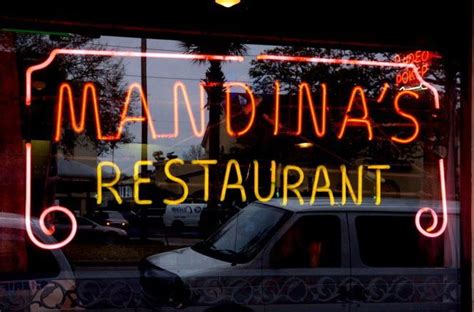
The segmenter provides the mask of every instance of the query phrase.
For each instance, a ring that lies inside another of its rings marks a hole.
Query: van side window
[[[304,216],[299,219],[282,237],[276,244],[273,249],[270,256],[270,263],[272,267],[279,268],[304,268],[327,267],[340,267],[341,263],[341,226],[339,218],[335,216]]]
[[[444,267],[444,234],[437,238],[428,238],[419,233],[415,225],[414,216],[358,216],[355,221],[361,260],[365,265],[375,267]]]

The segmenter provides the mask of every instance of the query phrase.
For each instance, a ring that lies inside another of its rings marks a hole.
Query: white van
[[[199,223],[200,216],[202,212],[206,207],[207,203],[183,203],[176,205],[167,205],[163,217],[163,222],[166,227],[170,227],[177,230],[181,230],[185,227],[198,227]]]
[[[459,210],[457,203],[449,203],[448,226],[445,233],[437,238],[429,238],[420,234],[415,225],[415,215],[418,208],[427,205],[416,200],[385,199],[380,207],[373,204],[332,206],[319,199],[314,206],[300,206],[297,201],[290,201],[286,207],[282,207],[279,199],[264,204],[255,202],[244,208],[208,238],[195,246],[146,257],[140,264],[141,284],[145,295],[155,300],[157,306],[178,307],[187,311],[327,311],[426,311],[459,311],[460,299]],[[431,224],[428,218],[421,223]]]

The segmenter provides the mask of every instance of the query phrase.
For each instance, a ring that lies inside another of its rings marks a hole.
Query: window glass
[[[252,259],[261,249],[282,223],[287,219],[289,212],[279,209],[256,204],[252,204],[239,212],[228,221],[225,225],[203,242],[195,246],[195,250],[203,252],[231,262],[246,262]]]
[[[427,238],[419,233],[413,221],[413,216],[360,216],[356,218],[356,226],[361,260],[368,266],[379,267],[442,267],[446,266],[445,254],[444,249],[445,236],[441,236],[436,238]]]
[[[336,216],[306,216],[300,218],[282,237],[276,244],[271,252],[271,258],[270,262],[273,267],[284,268],[310,268],[339,267],[341,263],[341,228],[340,219]]]

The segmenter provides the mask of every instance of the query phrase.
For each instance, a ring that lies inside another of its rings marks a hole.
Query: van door
[[[309,213],[297,213],[276,235],[265,251],[262,261],[262,299],[266,311],[312,311],[349,311],[350,306],[348,298],[350,291],[349,253],[347,223],[347,218],[345,214]]]
[[[458,311],[460,302],[460,287],[458,257],[459,243],[458,236],[454,232],[459,228],[452,223],[457,221],[455,216],[450,216],[447,232],[437,238],[428,238],[419,233],[415,225],[415,213],[379,213],[373,212],[352,214],[348,216],[350,233],[352,272],[351,298],[353,302],[350,311],[382,311],[386,312],[401,311]]]

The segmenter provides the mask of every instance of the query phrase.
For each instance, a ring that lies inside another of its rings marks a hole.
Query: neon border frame
[[[26,88],[25,105],[30,108],[32,100],[31,79],[34,72],[45,68],[53,62],[57,55],[70,55],[124,57],[143,57],[167,59],[202,60],[231,61],[242,62],[245,58],[241,56],[209,55],[168,53],[161,53],[126,51],[94,50],[66,49],[54,49],[46,60],[39,64],[29,67],[26,72]],[[65,246],[73,239],[77,231],[77,223],[73,214],[69,209],[59,206],[52,206],[45,209],[41,214],[39,220],[39,224],[43,233],[50,236],[53,232],[45,224],[45,219],[48,214],[55,211],[65,213],[72,223],[72,228],[70,233],[64,240],[54,244],[46,244],[38,240],[32,231],[31,222],[31,164],[32,160],[30,139],[29,136],[25,144],[26,156],[25,223],[27,233],[32,242],[39,247],[45,249],[57,249]],[[440,108],[438,91],[421,77],[417,67],[413,64],[375,61],[346,59],[337,59],[313,57],[290,56],[274,55],[258,55],[255,60],[262,61],[277,61],[318,63],[329,64],[403,68],[412,69],[420,84],[432,91],[434,98],[434,104],[436,110]],[[424,207],[419,209],[415,218],[415,224],[420,233],[428,237],[438,237],[446,230],[448,217],[447,210],[446,190],[444,172],[444,163],[443,159],[439,159],[439,167],[441,188],[443,220],[441,226],[437,231],[433,232],[439,222],[437,213],[431,207]],[[433,220],[432,224],[425,230],[422,226],[420,221],[422,216],[425,212],[429,212]],[[30,109],[27,113],[31,113]]]

